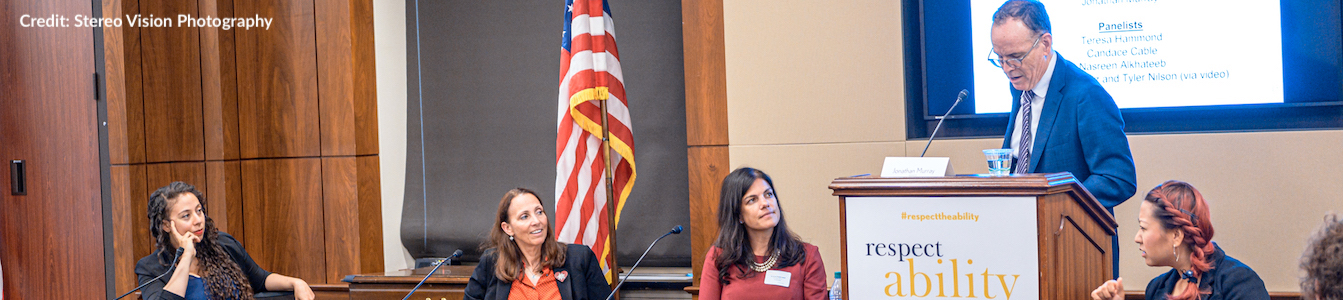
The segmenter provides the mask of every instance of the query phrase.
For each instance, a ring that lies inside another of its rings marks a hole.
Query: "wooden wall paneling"
[[[721,181],[730,171],[729,161],[728,136],[723,0],[683,0],[682,5],[684,62],[685,66],[687,143],[690,197],[689,204],[691,217],[693,286],[686,288],[696,298],[705,255],[717,236],[717,205]]]
[[[205,159],[212,160],[239,159],[238,130],[237,73],[235,59],[234,30],[225,30],[215,27],[200,28],[201,76]],[[231,0],[198,0],[201,17],[209,16],[219,18],[233,17],[233,5]]]
[[[321,157],[322,200],[325,224],[326,282],[339,282],[345,275],[361,273],[359,269],[359,247],[362,236],[360,236],[357,166],[355,158],[351,157]]]
[[[138,283],[134,270],[135,264],[142,256],[136,256],[136,248],[146,249],[144,253],[148,253],[153,243],[148,231],[148,223],[146,215],[146,200],[149,194],[145,182],[145,165],[112,165],[110,172],[111,176],[110,185],[111,197],[112,229],[115,275],[115,288],[119,291],[128,291],[134,288]]]
[[[110,163],[114,165],[144,162],[144,120],[143,103],[140,97],[140,88],[139,43],[138,28],[124,26],[122,27],[103,27],[105,68],[103,76],[106,91],[109,157]],[[133,15],[138,8],[138,1],[109,0],[102,3],[102,12],[104,16],[123,16],[128,12]]]
[[[326,262],[322,179],[322,161],[316,158],[272,159],[246,160],[241,162],[244,215],[247,251],[261,267],[273,272],[303,279],[310,283],[326,283]]]
[[[716,238],[718,233],[717,213],[722,179],[732,170],[729,164],[727,146],[701,146],[688,148],[690,210],[692,243],[692,266],[695,286],[698,286],[706,253]]]
[[[150,193],[175,181],[181,181],[192,185],[208,196],[210,193],[206,173],[205,162],[187,162],[146,164],[146,173],[148,192]],[[149,195],[148,193],[143,196],[147,199]]]
[[[243,218],[244,210],[242,196],[242,186],[241,161],[207,161],[206,166],[206,180],[204,184],[210,192],[206,194],[207,200],[207,212],[218,229],[231,234],[240,241],[244,241],[246,237]]]
[[[86,28],[22,28],[17,25],[23,15],[42,16],[53,14],[67,16],[92,15],[93,6],[87,1],[66,0],[60,1],[5,1],[0,7],[0,24],[8,24],[0,32],[0,84],[0,161],[26,160],[27,195],[11,195],[9,171],[0,172],[0,237],[0,259],[3,263],[4,297],[8,299],[82,299],[105,298],[107,294],[103,236],[104,232],[99,160],[98,112],[92,82],[94,67],[93,31]]]
[[[132,190],[129,200],[130,205],[129,209],[133,216],[129,224],[132,236],[130,247],[132,251],[131,255],[136,261],[145,256],[150,255],[155,248],[155,242],[150,232],[150,227],[147,215],[148,198],[152,192],[166,184],[155,186],[150,185],[148,179],[148,166],[143,164],[130,165],[132,174],[131,186]],[[114,219],[114,227],[118,225]]]
[[[724,36],[723,0],[684,0],[682,4],[684,60],[685,68],[687,144],[691,146],[724,145],[729,144],[728,131]]]
[[[246,74],[238,77],[238,107],[240,150],[240,158],[307,157],[318,156],[321,152],[315,37],[314,10],[312,1],[284,1],[238,0],[234,2],[235,15],[274,18],[269,30],[235,30],[238,74]]]
[[[143,91],[145,124],[146,162],[199,161],[204,159],[204,141],[202,107],[201,56],[198,27],[151,27],[141,28]],[[199,15],[196,2],[172,0],[143,0],[142,15],[175,16],[182,14]]]
[[[377,155],[356,157],[357,166],[359,234],[360,238],[359,245],[360,273],[366,273],[380,272],[384,270],[383,234],[381,190],[380,160]]]
[[[319,5],[315,5],[315,27],[323,29],[316,32],[318,80],[321,123],[321,155],[326,156],[347,156],[355,154],[354,85],[354,72],[351,33],[351,2],[342,0],[321,0]]]
[[[355,140],[356,155],[373,155],[379,153],[379,146],[376,80],[376,64],[374,24],[372,0],[351,0],[351,35],[354,82],[353,100],[354,104]]]

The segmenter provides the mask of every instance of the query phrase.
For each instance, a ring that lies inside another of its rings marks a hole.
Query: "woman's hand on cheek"
[[[183,248],[183,255],[194,257],[195,253],[196,253],[194,245],[200,239],[190,232],[179,232],[176,226],[176,222],[170,222],[172,231],[171,232],[172,236],[178,247]]]

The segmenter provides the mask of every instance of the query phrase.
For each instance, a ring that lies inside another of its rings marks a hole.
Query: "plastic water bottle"
[[[842,291],[841,276],[841,272],[834,272],[834,280],[832,286],[829,291],[829,300],[843,300]]]

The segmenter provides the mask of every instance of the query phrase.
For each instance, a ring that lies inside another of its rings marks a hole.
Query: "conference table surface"
[[[414,299],[451,300],[462,299],[464,295],[464,290],[476,266],[446,265],[441,267],[431,276],[425,279],[432,267],[428,267],[367,274],[351,275],[342,280],[349,283],[350,299],[403,299],[420,280],[424,279],[425,283],[415,293]]]

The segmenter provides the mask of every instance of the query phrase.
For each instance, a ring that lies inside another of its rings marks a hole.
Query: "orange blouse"
[[[514,281],[509,292],[508,300],[562,300],[554,275],[549,268],[544,268],[535,285],[531,285],[531,280],[526,277],[525,272]]]

